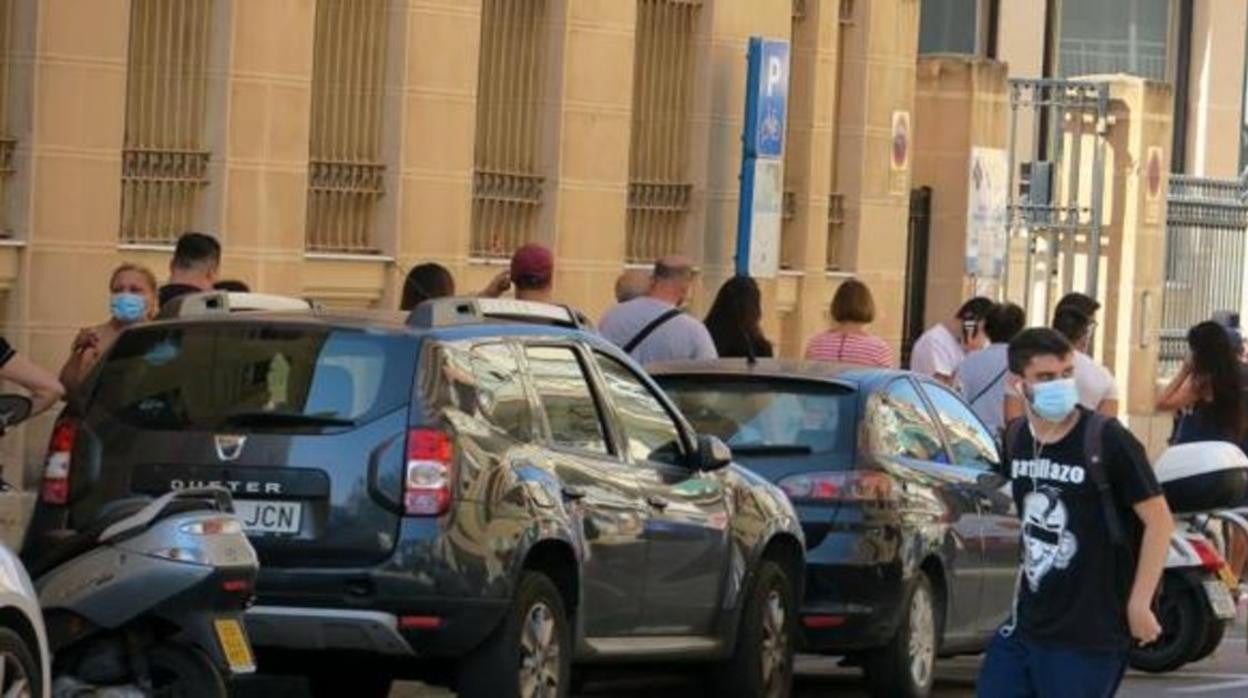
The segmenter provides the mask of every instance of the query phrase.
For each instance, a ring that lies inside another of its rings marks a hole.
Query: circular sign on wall
[[[910,150],[910,114],[906,111],[895,111],[892,116],[891,163],[893,171],[903,171],[908,170]]]

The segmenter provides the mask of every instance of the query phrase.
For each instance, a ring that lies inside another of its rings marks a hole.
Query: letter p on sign
[[[779,57],[771,56],[768,61],[767,69],[766,88],[766,93],[768,97],[774,96],[776,87],[781,86],[784,73],[784,66],[782,61]]]

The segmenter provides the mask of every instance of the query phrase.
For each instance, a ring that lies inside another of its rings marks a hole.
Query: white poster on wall
[[[749,273],[759,278],[774,278],[779,270],[780,236],[783,211],[783,160],[758,158],[754,163],[752,219],[752,230],[749,253]]]
[[[1008,196],[1007,187],[1008,161],[1007,151],[1002,149],[974,147],[971,154],[969,173],[965,270],[967,275],[983,278],[999,278],[1003,275],[1006,261],[1007,239]]]

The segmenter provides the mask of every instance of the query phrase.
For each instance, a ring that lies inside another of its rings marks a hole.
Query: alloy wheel
[[[2,652],[0,656],[0,698],[32,698],[31,677],[27,673],[19,657],[9,652]]]
[[[909,614],[909,649],[911,678],[916,686],[927,686],[931,680],[934,667],[936,642],[934,613],[930,594],[924,586],[918,586],[912,596]]]
[[[789,644],[788,619],[783,595],[777,590],[773,589],[769,593],[763,606],[761,655],[763,684],[768,698],[784,695],[789,673]]]
[[[561,657],[559,632],[553,612],[545,603],[538,601],[532,605],[526,615],[521,629],[520,646],[520,697],[525,698],[557,698],[559,691]]]

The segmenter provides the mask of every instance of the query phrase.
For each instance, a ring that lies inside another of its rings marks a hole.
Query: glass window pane
[[[1061,4],[1058,68],[1061,76],[1068,77],[1098,74],[1124,73],[1165,81],[1168,75],[1168,42],[1170,31],[1170,0],[1064,0]]]
[[[533,382],[547,417],[551,434],[551,440],[555,445],[604,454],[608,452],[601,414],[576,352],[566,347],[527,347],[525,350]]]
[[[485,421],[518,441],[531,441],[533,437],[531,408],[523,386],[519,364],[510,347],[500,344],[477,345],[472,349],[473,361],[473,371],[477,385],[476,396],[480,415]]]
[[[607,388],[626,433],[627,447],[631,457],[639,461],[651,460],[676,465],[684,462],[684,449],[681,442],[680,430],[660,401],[628,368],[614,359],[599,355],[598,360],[604,375]]]
[[[943,387],[924,383],[924,389],[935,407],[938,417],[945,429],[954,461],[958,465],[985,470],[994,470],[998,464],[999,458],[995,440],[975,414],[955,395]]]
[[[921,7],[919,46],[919,54],[944,53],[977,54],[977,0],[924,0]]]
[[[878,456],[887,457],[901,457],[930,462],[947,463],[948,459],[938,429],[925,404],[912,383],[908,379],[895,380],[886,390],[874,395],[868,407],[870,446],[872,452]]]

